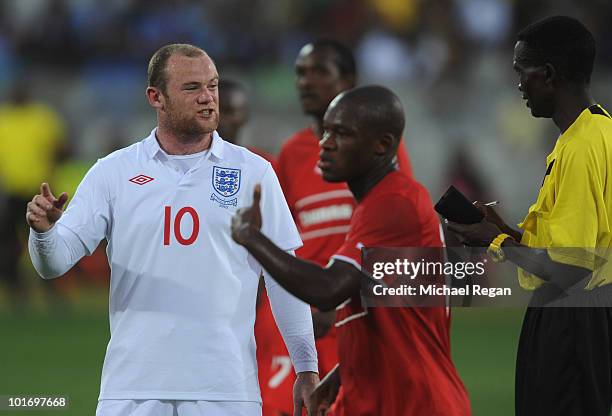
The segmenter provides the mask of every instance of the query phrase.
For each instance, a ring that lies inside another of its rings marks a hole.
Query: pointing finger
[[[40,192],[41,190],[41,195],[48,199],[51,198],[51,199],[55,199],[50,189],[50,187],[48,183],[42,183],[41,185]]]
[[[253,197],[253,206],[259,206],[261,197],[261,186],[260,184],[256,184],[254,188]]]

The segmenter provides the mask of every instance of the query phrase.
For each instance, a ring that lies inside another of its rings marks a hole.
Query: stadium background
[[[126,145],[146,136],[155,123],[154,115],[144,97],[146,63],[154,50],[167,42],[189,42],[203,47],[216,61],[221,76],[241,80],[249,89],[252,117],[243,132],[243,142],[275,153],[286,137],[309,122],[300,109],[294,85],[293,62],[301,45],[322,34],[344,41],[355,50],[361,83],[378,83],[393,88],[404,101],[407,117],[405,136],[415,174],[436,200],[450,183],[457,184],[475,199],[500,199],[502,215],[515,224],[535,198],[544,169],[544,159],[558,133],[549,121],[531,119],[516,88],[517,78],[511,69],[513,34],[529,22],[549,14],[568,14],[582,19],[595,34],[599,48],[593,90],[597,99],[607,108],[612,101],[612,27],[606,24],[612,17],[612,5],[609,1],[449,0],[251,0],[181,0],[0,0],[0,114],[6,117],[9,96],[15,85],[23,85],[50,115],[40,129],[54,131],[61,146],[61,158],[50,160],[54,173],[49,179],[58,191],[69,190],[91,162],[116,147]],[[66,411],[29,411],[37,415],[92,415],[97,398],[102,361],[108,337],[106,270],[94,261],[70,277],[49,284],[36,278],[26,255],[21,261],[19,290],[12,292],[6,284],[0,287],[0,395],[67,395],[72,406]],[[513,415],[513,368],[522,311],[517,309],[458,309],[454,311],[453,356],[469,390],[475,415]],[[10,164],[12,151],[20,155],[24,177],[33,168],[27,163],[34,160],[19,129],[9,137],[0,135],[0,163]],[[7,197],[0,187],[0,216]],[[33,116],[22,123],[41,123]]]

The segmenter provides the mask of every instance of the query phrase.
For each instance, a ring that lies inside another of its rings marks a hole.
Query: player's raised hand
[[[232,238],[239,244],[244,245],[252,234],[252,231],[261,229],[262,224],[262,220],[260,207],[261,193],[261,184],[256,184],[254,188],[253,197],[253,202],[251,206],[246,208],[242,208],[238,210],[232,219],[231,228]]]
[[[63,213],[63,209],[65,204],[68,199],[68,194],[64,191],[57,199],[52,193],[48,184],[42,183],[40,189],[40,194],[36,195],[27,205],[26,218],[28,225],[37,232],[45,232],[52,228],[56,221],[60,218]]]

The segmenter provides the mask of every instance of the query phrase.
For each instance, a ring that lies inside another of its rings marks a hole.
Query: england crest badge
[[[234,197],[238,192],[240,188],[241,176],[241,169],[227,168],[213,165],[212,184],[214,192],[211,195],[211,200],[219,203],[221,207],[237,206],[237,198]]]

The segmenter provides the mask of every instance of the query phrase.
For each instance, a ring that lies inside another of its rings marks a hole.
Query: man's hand
[[[310,405],[308,408],[308,416],[324,416],[334,402],[338,393],[341,384],[338,365],[316,386],[316,387],[310,398]]]
[[[260,184],[256,184],[254,188],[252,206],[247,208],[242,208],[238,210],[232,219],[231,228],[232,237],[237,244],[245,245],[254,230],[259,230],[262,225],[262,220],[260,208],[261,190]]]
[[[456,234],[461,243],[471,246],[478,247],[488,247],[493,240],[500,234],[502,233],[501,229],[495,224],[486,220],[482,220],[480,223],[472,224],[461,224],[452,222],[448,222],[447,226],[449,230]]]
[[[522,236],[521,232],[509,226],[498,214],[494,209],[490,206],[485,205],[478,201],[474,202],[474,204],[484,215],[485,220],[494,224],[504,233],[508,234],[512,237],[517,241],[520,241]]]
[[[52,228],[55,223],[59,220],[63,213],[63,208],[68,198],[68,194],[64,191],[57,199],[52,193],[48,184],[42,183],[40,189],[40,194],[36,195],[27,205],[26,220],[29,226],[35,231],[40,233],[45,232]]]
[[[501,229],[508,226],[501,218],[493,208],[484,204],[479,201],[474,201],[473,205],[477,208],[484,214],[484,218],[488,221],[493,223]]]
[[[319,377],[317,373],[311,372],[299,372],[297,376],[293,389],[294,416],[301,416],[303,406],[310,410],[310,405],[311,395],[319,382]]]

